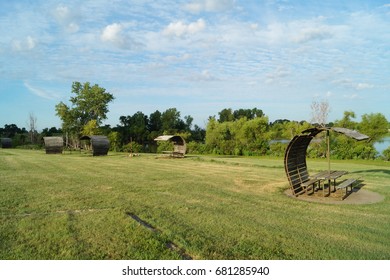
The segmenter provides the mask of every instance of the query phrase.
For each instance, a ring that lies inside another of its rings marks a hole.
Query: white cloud
[[[119,42],[123,40],[121,36],[122,29],[123,29],[121,25],[117,23],[113,23],[113,24],[106,26],[103,30],[101,36],[102,41],[108,42],[112,42],[114,43]]]
[[[351,79],[338,79],[340,80],[335,80],[331,82],[334,84],[339,85],[344,87],[353,89],[358,90],[364,90],[374,88],[374,85],[367,83],[357,83],[355,82]]]
[[[321,40],[329,39],[333,37],[332,33],[329,31],[327,27],[318,27],[316,28],[305,28],[299,31],[299,33],[295,36],[294,41],[298,43],[305,43],[310,41]]]
[[[164,57],[164,60],[168,62],[174,63],[183,62],[189,60],[191,57],[191,55],[187,53],[179,56],[172,55]]]
[[[32,50],[36,47],[37,41],[36,39],[30,36],[28,36],[22,40],[13,40],[12,45],[13,50],[16,51],[28,51]]]
[[[206,24],[204,20],[203,19],[199,19],[195,22],[193,22],[189,24],[186,24],[181,21],[173,22],[171,23],[164,29],[163,34],[167,36],[186,37],[184,36],[195,34],[204,30],[206,26]]]
[[[354,99],[360,99],[360,96],[357,94],[351,94],[349,95],[344,95],[342,96],[346,99],[356,100]]]
[[[26,88],[32,93],[37,96],[41,97],[42,98],[51,100],[59,98],[58,97],[58,95],[53,93],[47,92],[49,91],[44,90],[34,87],[29,83],[26,81],[23,82],[23,83]]]
[[[185,6],[186,10],[187,10],[194,13],[199,13],[204,11],[207,12],[217,12],[229,9],[234,6],[234,0],[197,0],[190,3]]]
[[[370,89],[374,87],[373,85],[366,83],[359,83],[356,85],[356,89],[359,90],[361,90]]]
[[[276,82],[283,78],[287,77],[291,74],[289,70],[284,67],[280,66],[279,66],[276,70],[272,72],[267,74],[266,77],[266,83],[268,84]]]
[[[328,98],[329,98],[333,96],[333,93],[331,91],[327,91],[325,95],[327,99]]]
[[[54,17],[57,21],[67,32],[74,33],[78,31],[79,31],[79,26],[76,21],[77,21],[77,14],[75,11],[71,11],[68,6],[60,5],[56,7],[56,8],[53,12]]]
[[[142,44],[134,41],[132,38],[125,33],[125,26],[122,24],[118,23],[115,23],[108,25],[102,30],[100,38],[103,42],[107,42],[110,43],[119,48],[126,49],[138,48],[142,46]]]

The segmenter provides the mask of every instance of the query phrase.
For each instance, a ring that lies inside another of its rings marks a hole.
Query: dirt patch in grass
[[[304,201],[320,203],[327,204],[371,204],[380,202],[384,200],[384,196],[372,191],[366,190],[359,188],[355,188],[347,197],[342,200],[342,196],[346,193],[336,192],[331,192],[331,195],[327,197],[324,197],[322,191],[318,191],[313,194],[302,194],[297,197],[291,194],[291,189],[287,189],[284,193],[288,196],[292,198]]]

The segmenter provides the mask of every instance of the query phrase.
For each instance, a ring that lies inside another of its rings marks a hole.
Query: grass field
[[[119,153],[98,158],[78,153],[58,155],[47,155],[42,151],[0,149],[0,259],[181,259],[186,256],[196,259],[390,259],[390,163],[377,161],[333,161],[332,169],[346,170],[364,180],[364,189],[374,191],[386,197],[380,203],[361,205],[334,205],[306,202],[288,197],[284,193],[288,185],[284,172],[283,159],[231,157],[191,156],[184,159],[156,159],[154,155],[143,155],[131,158]],[[326,160],[314,160],[307,162],[311,172],[327,169]],[[140,218],[141,223],[130,216]]]

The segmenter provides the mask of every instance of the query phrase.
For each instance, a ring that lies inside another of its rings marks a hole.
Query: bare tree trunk
[[[328,101],[327,100],[323,100],[321,101],[313,101],[311,106],[312,112],[312,123],[317,124],[323,127],[325,127],[327,123],[327,118],[330,110]]]
[[[32,144],[35,144],[37,128],[37,119],[35,115],[31,112],[29,115],[29,128],[30,140]]]

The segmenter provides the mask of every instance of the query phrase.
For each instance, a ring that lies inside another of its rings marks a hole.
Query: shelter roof
[[[176,136],[172,135],[161,135],[163,136],[159,136],[153,140],[157,141],[168,141],[174,137]]]
[[[370,137],[359,132],[358,131],[346,128],[338,127],[314,127],[316,128],[311,128],[304,131],[301,133],[309,133],[311,137],[312,135],[314,138],[314,136],[323,131],[329,131],[329,130],[337,132],[345,135],[358,141],[367,140],[370,138]]]

